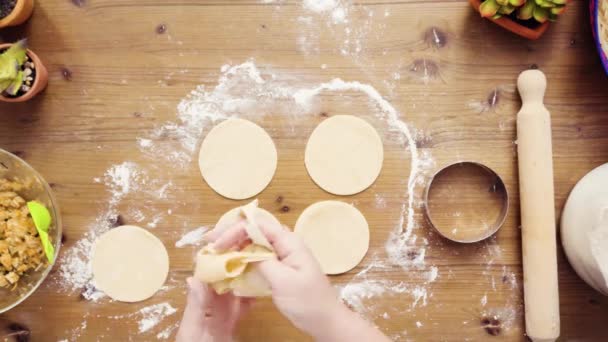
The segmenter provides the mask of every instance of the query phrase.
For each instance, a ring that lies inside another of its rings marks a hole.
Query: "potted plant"
[[[0,0],[0,28],[10,26],[14,26],[19,25],[26,21],[30,17],[33,10],[34,0]]]
[[[26,48],[26,39],[13,44],[0,44],[0,101],[7,102],[21,102],[26,101],[32,98],[46,87],[48,80],[48,72],[36,54]]]
[[[500,26],[510,31],[528,39],[537,39],[547,30],[549,23],[556,20],[559,15],[563,13],[566,7],[567,0],[469,0],[470,4],[480,13],[482,17],[488,18]]]

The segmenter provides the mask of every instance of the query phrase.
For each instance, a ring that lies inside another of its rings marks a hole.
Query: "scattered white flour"
[[[509,272],[509,271],[506,265],[503,265],[502,270],[502,280],[509,285],[512,290],[516,290],[518,287],[517,278],[514,272]]]
[[[428,297],[427,288],[420,286],[409,286],[405,283],[401,281],[378,280],[372,279],[367,279],[360,281],[352,281],[345,285],[339,288],[339,295],[341,299],[347,303],[352,309],[361,314],[369,315],[373,315],[374,311],[377,307],[371,299],[379,297],[396,297],[403,301],[403,294],[407,295],[412,299],[411,303],[407,309],[411,310],[419,306],[426,306]],[[375,314],[384,318],[384,314],[379,315]]]
[[[144,307],[137,311],[128,314],[109,316],[108,319],[118,320],[122,321],[126,319],[135,317],[137,318],[138,330],[139,333],[145,333],[149,331],[160,323],[166,318],[173,315],[177,312],[177,309],[167,302],[155,304]],[[165,332],[168,328],[158,333],[157,338],[161,338],[164,333],[170,335],[173,329],[169,329],[168,332]]]
[[[146,148],[152,146],[153,143],[152,140],[144,138],[139,138],[137,139],[139,147]]]
[[[488,301],[487,294],[483,294],[485,295],[481,298],[480,302],[482,306],[486,306]]]
[[[85,289],[81,292],[81,296],[85,299],[89,301],[96,302],[101,299],[107,296],[105,293],[97,289],[91,284],[85,284]]]
[[[179,326],[179,322],[175,323],[176,324],[171,325],[164,329],[156,335],[156,338],[159,339],[169,339],[172,334]]]
[[[111,166],[104,174],[104,182],[111,192],[110,204],[115,205],[127,195],[131,192],[139,190],[140,186],[146,184],[146,176],[134,162],[127,162],[129,161]]]
[[[398,112],[375,88],[368,84],[364,84],[357,81],[346,82],[340,79],[334,79],[331,81],[312,88],[306,88],[300,89],[293,94],[293,98],[297,104],[304,108],[310,108],[313,102],[313,98],[324,92],[344,92],[351,91],[360,92],[368,96],[370,100],[378,109],[377,116],[385,120],[392,131],[396,131],[402,134],[402,139],[406,141],[411,156],[407,195],[407,206],[405,209],[407,213],[407,221],[404,226],[398,227],[398,232],[404,231],[406,239],[411,235],[414,224],[414,200],[415,186],[419,180],[418,176],[419,172],[419,154],[411,131],[407,124],[401,120]]]
[[[427,271],[427,282],[430,283],[434,282],[437,279],[438,275],[438,269],[436,266],[431,266],[429,269],[428,273]]]
[[[91,281],[92,273],[90,263],[90,254],[92,250],[95,239],[104,232],[110,229],[112,220],[116,218],[116,213],[112,211],[107,211],[98,216],[93,224],[89,227],[89,231],[69,249],[63,254],[59,261],[60,266],[58,272],[60,289],[65,292],[72,292],[80,290],[86,290],[82,293],[90,299],[100,299],[96,296],[92,296],[94,292],[84,288]]]
[[[400,214],[381,254],[340,289],[340,296],[359,312],[376,317],[383,317],[384,310],[375,307],[369,300],[378,297],[395,297],[401,304],[399,310],[406,311],[427,305],[430,286],[438,277],[438,267],[424,263],[428,242],[425,237],[418,238],[415,212],[419,205],[426,174],[433,166],[432,156],[427,149],[419,150],[415,143],[421,133],[413,129],[403,120],[403,115],[371,85],[359,82],[335,79],[319,84],[308,84],[287,75],[274,73],[269,67],[262,70],[251,60],[241,64],[222,66],[216,87],[199,86],[178,104],[176,121],[162,123],[133,143],[145,154],[157,163],[171,164],[174,169],[190,169],[204,133],[216,123],[229,117],[236,116],[258,120],[269,113],[286,113],[294,119],[287,118],[284,129],[295,132],[298,118],[304,115],[317,115],[327,93],[343,96],[353,96],[366,99],[372,112],[380,122],[385,123],[392,142],[404,146],[405,159],[409,161],[409,177],[403,186]],[[110,194],[110,199],[84,237],[66,252],[60,263],[60,279],[64,288],[72,292],[90,285],[90,251],[95,238],[110,228],[116,220],[118,204],[132,192],[138,191],[153,199],[165,198],[172,184],[169,180],[148,176],[148,172],[133,162],[127,161],[112,166],[104,173],[103,182]],[[149,331],[164,317],[174,314],[176,310],[167,303],[152,306],[145,310],[139,323],[140,332]],[[201,227],[185,234],[175,244],[176,248],[199,243],[207,227]],[[382,272],[411,270],[413,284],[384,279]],[[386,207],[385,199],[376,196],[376,206]],[[325,11],[335,11],[341,7],[341,2],[333,1],[333,6]],[[154,216],[148,226],[153,229],[161,218]],[[308,7],[319,12],[321,7]],[[96,295],[88,295],[88,299],[95,299]]]
[[[144,214],[140,209],[136,208],[129,208],[127,212],[127,218],[134,221],[139,222],[143,221],[146,218]]]
[[[69,331],[68,337],[63,339],[63,341],[79,341],[82,334],[86,329],[88,324],[88,319],[89,315],[87,312],[84,317],[83,321],[77,326],[70,330]]]
[[[177,309],[172,306],[169,303],[165,302],[163,303],[157,304],[142,308],[138,313],[142,316],[142,317],[138,323],[139,333],[143,333],[148,331],[157,325],[165,318],[176,313]]]
[[[412,303],[412,307],[414,308],[418,305],[421,300],[421,305],[424,306],[428,305],[427,304],[427,297],[428,293],[426,288],[418,286],[416,286],[411,292],[414,298],[414,302]]]
[[[390,131],[394,133],[398,140],[406,145],[410,159],[410,171],[401,217],[386,245],[386,251],[391,263],[406,268],[414,267],[418,269],[424,269],[425,246],[416,246],[414,211],[416,204],[417,186],[424,183],[424,168],[430,168],[433,164],[429,151],[420,153],[415,142],[415,136],[419,133],[413,131],[401,118],[399,112],[372,86],[360,82],[337,79],[314,86],[294,86],[272,73],[262,73],[252,60],[238,65],[223,65],[217,86],[208,90],[200,86],[178,105],[178,122],[168,122],[154,129],[151,135],[154,141],[170,138],[169,142],[177,141],[179,145],[158,143],[140,148],[158,158],[165,158],[177,165],[191,168],[191,161],[197,153],[196,149],[205,129],[219,121],[232,116],[262,116],[269,112],[286,112],[296,116],[313,112],[321,94],[329,92],[341,94],[348,92],[356,92],[367,96],[371,105],[375,108],[376,116],[387,123]],[[318,12],[324,9],[333,9],[339,2],[308,2],[305,7]]]
[[[343,23],[347,22],[347,10],[343,7],[337,7],[332,11],[331,16],[332,19],[334,24]]]
[[[148,224],[147,222],[147,227],[150,228],[155,228],[157,227],[159,222],[162,220],[162,216],[160,215],[156,215]]]
[[[305,36],[299,36],[297,39],[298,50],[308,55],[314,52],[316,53],[320,51],[317,45],[318,45],[316,40],[312,40]]]
[[[369,264],[346,284],[340,287],[340,296],[357,311],[371,318],[391,319],[402,316],[404,312],[425,306],[432,297],[432,284],[440,277],[437,266],[427,264],[425,259],[429,242],[423,235],[419,237],[421,193],[429,170],[433,169],[434,163],[430,150],[417,147],[416,142],[424,142],[429,139],[406,123],[407,116],[398,110],[387,100],[391,94],[382,94],[375,88],[365,83],[335,79],[319,84],[309,84],[284,74],[276,74],[266,67],[262,72],[252,60],[241,64],[222,66],[216,85],[211,87],[199,86],[178,104],[176,120],[161,124],[134,142],[135,147],[155,161],[172,166],[172,171],[191,170],[203,134],[216,123],[229,117],[240,116],[258,120],[269,113],[285,113],[294,117],[317,114],[318,103],[323,101],[325,92],[343,96],[353,93],[368,99],[378,120],[387,124],[391,141],[403,144],[410,164],[409,176],[401,194],[400,214],[384,246],[384,251],[378,251]],[[305,54],[320,54],[322,46],[335,45],[334,52],[351,58],[354,64],[361,66],[361,72],[374,84],[379,84],[374,68],[375,50],[372,59],[365,60],[367,38],[384,34],[382,19],[378,22],[375,18],[391,16],[389,9],[376,12],[363,4],[354,4],[349,0],[302,0],[303,15],[294,20],[298,33],[295,43],[299,51]],[[127,161],[111,166],[102,176],[94,179],[94,183],[104,183],[110,197],[84,236],[62,254],[59,264],[58,279],[64,291],[81,291],[84,298],[95,301],[104,296],[91,285],[90,254],[95,239],[113,226],[118,216],[117,208],[121,201],[132,192],[141,191],[154,200],[166,198],[173,184],[168,179],[156,184],[138,164]],[[503,265],[502,276],[495,277],[493,271],[502,255],[499,246],[486,246],[484,253],[487,266],[484,276],[495,292],[500,285],[511,289],[512,302],[501,308],[488,308],[488,314],[499,316],[507,327],[516,323],[521,310],[516,305],[519,294],[517,279],[514,272]],[[177,310],[167,302],[145,307],[131,314],[109,318],[137,317],[139,333],[149,333],[167,317],[175,314]],[[179,248],[199,244],[207,227],[199,227],[183,235],[174,245]],[[432,79],[431,68],[423,58],[414,75],[426,84]],[[404,80],[408,75],[407,70],[400,67],[386,70],[386,79],[393,83]],[[487,100],[468,102],[469,109],[479,113],[487,112],[491,108]],[[374,300],[380,297],[394,299],[396,311],[386,312],[387,308],[377,307]],[[157,339],[168,339],[178,326],[175,322],[156,334]],[[385,272],[402,272],[407,271],[407,282],[390,280]],[[87,326],[86,317],[82,324],[73,330],[71,340],[76,340]],[[320,44],[321,29],[327,29],[334,41]],[[164,212],[152,217],[147,226],[154,229],[163,218]],[[375,193],[375,204],[378,209],[387,207],[386,199]],[[408,339],[406,330],[390,335],[396,339]],[[259,0],[267,4],[283,4],[285,0]],[[286,123],[285,129],[295,132],[294,124]],[[159,83],[165,87],[171,74]],[[487,295],[483,295],[482,306],[487,305]],[[384,49],[378,52],[385,56],[391,50]],[[415,321],[416,328],[423,327],[422,321]],[[454,273],[447,269],[447,280]],[[327,64],[321,64],[321,68],[326,73]],[[357,25],[349,25],[355,17]],[[174,210],[168,209],[166,214],[171,215]],[[410,108],[417,108],[413,101]]]
[[[205,129],[217,122],[234,115],[240,115],[247,113],[263,115],[265,106],[265,98],[274,103],[274,99],[278,92],[287,90],[269,87],[252,61],[234,66],[224,65],[221,70],[221,75],[218,81],[218,85],[208,92],[204,86],[199,86],[177,105],[177,111],[178,121],[165,123],[155,128],[147,138],[156,142],[149,146],[143,146],[139,144],[140,150],[154,158],[162,158],[171,163],[176,167],[189,168]],[[178,146],[173,142],[177,140]]]
[[[156,194],[158,199],[163,199],[167,198],[169,188],[173,186],[173,184],[171,180],[163,185],[157,190],[156,189]]]
[[[378,280],[368,281],[360,283],[350,282],[340,289],[340,297],[344,300],[356,311],[363,314],[367,309],[365,301],[363,300],[368,299],[384,294],[387,288],[385,282]]]
[[[85,299],[95,301],[104,297],[90,284],[92,276],[90,259],[95,239],[117,224],[118,218],[117,206],[123,198],[132,192],[138,190],[147,183],[147,177],[137,164],[129,161],[109,166],[103,177],[106,188],[110,195],[106,205],[93,223],[89,225],[88,230],[81,239],[63,253],[58,261],[59,269],[55,280],[59,283],[60,291],[71,293],[79,290]]]
[[[386,199],[381,195],[377,193],[373,196],[375,196],[375,204],[376,208],[381,209],[383,209],[387,207]]]
[[[339,3],[337,0],[305,0],[302,2],[302,6],[307,10],[319,13],[326,12],[327,12],[337,7]]]
[[[370,102],[374,104],[377,109],[376,116],[387,122],[390,130],[399,134],[398,139],[406,144],[410,155],[410,172],[407,184],[407,189],[404,195],[406,199],[402,206],[400,219],[385,245],[386,252],[391,264],[400,266],[405,269],[415,268],[423,270],[426,266],[424,260],[426,247],[416,245],[417,236],[413,232],[416,227],[416,222],[414,218],[416,202],[417,186],[425,183],[425,173],[423,167],[433,166],[433,161],[428,150],[421,155],[418,149],[411,129],[400,117],[399,112],[371,86],[355,81],[347,82],[337,78],[327,83],[323,83],[316,87],[299,89],[293,96],[296,103],[304,108],[310,108],[313,102],[313,98],[324,92],[344,92],[351,91],[360,92],[368,96]]]
[[[196,245],[202,241],[205,233],[208,231],[208,227],[203,226],[190,231],[183,235],[175,244],[176,247],[181,248],[187,245]]]

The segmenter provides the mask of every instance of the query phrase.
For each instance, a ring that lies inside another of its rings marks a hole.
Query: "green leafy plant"
[[[558,16],[564,12],[567,0],[485,0],[480,5],[479,10],[482,16],[496,19],[506,15],[511,15],[515,13],[517,19],[524,20],[533,19],[540,23],[557,20]]]
[[[26,61],[27,47],[26,40],[21,40],[13,44],[10,47],[0,54],[0,93],[5,93],[12,96],[18,95],[17,94],[23,85],[25,76],[23,70],[23,65]]]

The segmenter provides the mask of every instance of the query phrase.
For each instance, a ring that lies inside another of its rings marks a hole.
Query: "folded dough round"
[[[346,272],[352,269],[363,259],[369,247],[369,229],[368,224],[363,214],[352,205],[338,201],[321,201],[313,204],[306,208],[297,220],[295,227],[295,233],[301,236],[320,264],[324,274],[338,274]]]
[[[197,253],[194,277],[202,281],[211,285],[218,294],[222,294],[232,291],[235,296],[249,297],[268,296],[272,293],[268,284],[255,268],[251,267],[249,263],[252,263],[274,258],[275,254],[271,251],[263,247],[251,244],[244,249],[239,251],[232,251],[220,253],[208,248],[203,248]]]
[[[95,243],[92,256],[92,269],[94,285],[115,300],[126,302],[135,302],[144,300],[152,296],[164,285],[169,269],[169,258],[166,248],[158,238],[146,230],[139,227],[125,225],[110,230],[99,237]]]
[[[271,292],[270,286],[263,277],[252,264],[258,262],[276,257],[272,247],[260,230],[259,225],[264,223],[280,225],[280,223],[272,214],[265,210],[257,207],[259,201],[255,200],[244,206],[235,208],[224,214],[214,228],[220,230],[228,229],[240,220],[244,220],[248,236],[254,242],[240,251],[216,251],[208,246],[201,249],[197,254],[194,275],[197,279],[209,284],[219,295],[231,291],[235,296],[252,297],[269,296]]]
[[[201,146],[199,154],[199,165],[202,176],[211,188],[222,196],[232,199],[244,199],[252,197],[262,191],[270,182],[275,172],[277,164],[277,151],[271,138],[264,129],[249,121],[241,119],[231,118],[215,126],[206,136]]]
[[[364,120],[354,116],[346,115],[337,115],[327,119],[317,126],[311,135],[306,146],[305,155],[305,164],[308,172],[315,183],[325,191],[338,195],[351,195],[362,191],[369,187],[376,179],[381,171],[383,160],[383,147],[382,142],[374,127]]]
[[[265,247],[271,250],[272,248],[260,230],[256,228],[252,229],[249,225],[252,224],[256,226],[260,223],[271,224],[281,226],[281,225],[277,218],[269,212],[267,210],[257,207],[257,200],[245,206],[235,208],[230,210],[220,217],[220,218],[216,224],[214,229],[224,230],[229,228],[240,220],[244,219],[248,221],[247,232],[250,238],[254,243]],[[243,211],[252,213],[246,219],[243,215]]]

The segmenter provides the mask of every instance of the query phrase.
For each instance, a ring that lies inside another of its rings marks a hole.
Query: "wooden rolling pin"
[[[534,341],[554,341],[559,337],[560,331],[559,300],[556,247],[556,222],[555,217],[551,129],[550,114],[543,104],[543,99],[546,87],[546,77],[540,70],[528,70],[521,73],[518,79],[518,88],[522,101],[522,107],[517,116],[517,134],[522,240],[526,334]]]

